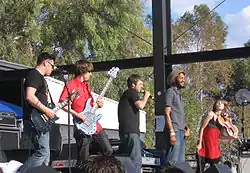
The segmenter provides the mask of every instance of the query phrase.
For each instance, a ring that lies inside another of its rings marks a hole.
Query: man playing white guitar
[[[111,145],[105,132],[99,122],[96,122],[96,130],[93,135],[89,135],[85,133],[77,127],[77,122],[81,121],[80,122],[88,124],[89,122],[88,117],[82,113],[87,106],[88,100],[91,100],[90,103],[93,108],[94,104],[94,100],[91,94],[91,89],[88,81],[91,77],[91,73],[94,69],[92,63],[86,60],[78,60],[75,65],[75,78],[69,82],[67,84],[67,88],[65,86],[62,92],[59,102],[62,102],[66,100],[68,96],[68,89],[70,93],[74,90],[77,90],[79,93],[79,97],[73,99],[72,102],[70,111],[73,116],[74,120],[74,136],[76,140],[77,148],[77,161],[86,159],[89,155],[89,148],[90,144],[93,140],[98,143],[101,147],[104,155],[112,155],[113,151]],[[103,105],[103,100],[99,97],[96,101],[96,107],[101,108]],[[63,109],[67,111],[67,106]]]

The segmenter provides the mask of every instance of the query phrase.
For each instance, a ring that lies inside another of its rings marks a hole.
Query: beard
[[[176,82],[176,85],[178,89],[184,89],[185,87],[185,85],[182,86],[179,82]]]

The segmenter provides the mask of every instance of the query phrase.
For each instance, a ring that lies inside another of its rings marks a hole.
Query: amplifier
[[[20,147],[20,138],[21,132],[20,128],[11,127],[1,126],[0,129],[0,150],[10,150],[19,149]]]
[[[8,126],[15,127],[17,126],[15,114],[11,112],[0,112],[0,126]]]

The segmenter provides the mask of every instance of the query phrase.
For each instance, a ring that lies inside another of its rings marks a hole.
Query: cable
[[[224,0],[221,2],[211,10],[205,15],[202,17],[195,23],[190,27],[187,29],[173,40],[174,43],[176,40],[177,40],[187,32],[195,26],[203,19],[205,19],[210,13],[211,15],[211,11],[212,12],[226,1],[227,0]],[[164,49],[166,48],[165,46]]]
[[[115,24],[131,34],[135,36],[148,44],[152,46],[153,46],[153,44],[140,36],[133,32],[121,25],[113,19],[113,20],[109,18],[106,16],[105,16],[99,11],[89,5],[87,6],[90,8],[100,16],[106,20],[110,22]]]
[[[123,29],[133,35],[150,45],[153,46],[153,44],[140,36],[133,32],[121,25],[117,22],[116,21],[111,19],[106,16],[105,16],[100,12],[94,8],[90,6],[89,7],[99,15],[104,18],[104,19],[109,21],[115,24]],[[216,6],[207,13],[207,14],[200,18],[197,22],[187,29],[173,40],[174,43],[177,40],[187,32],[195,26],[203,19],[205,18],[221,5],[227,0],[224,0],[222,1]],[[163,48],[166,49],[166,47]]]

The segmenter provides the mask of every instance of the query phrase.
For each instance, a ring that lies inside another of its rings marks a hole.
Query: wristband
[[[170,132],[170,137],[175,136],[177,135],[173,132],[171,134]]]
[[[171,131],[170,129],[170,133],[174,132],[173,128]]]

